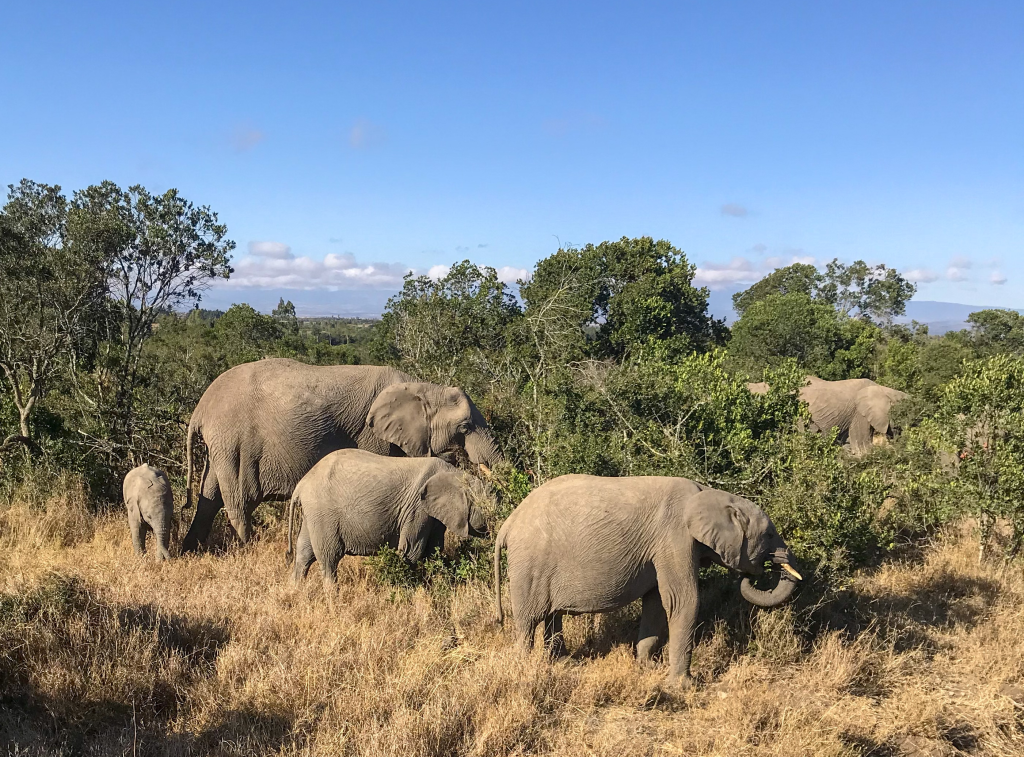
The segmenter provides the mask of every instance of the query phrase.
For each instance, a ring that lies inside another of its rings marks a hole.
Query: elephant
[[[143,464],[126,473],[123,484],[123,498],[127,513],[135,554],[144,555],[147,532],[153,531],[157,544],[158,560],[170,560],[169,547],[173,501],[170,483],[163,471],[147,464]]]
[[[506,549],[509,589],[518,643],[526,650],[532,649],[535,627],[543,621],[545,645],[551,653],[561,644],[562,615],[609,612],[641,598],[642,607],[636,655],[641,662],[649,662],[668,636],[668,684],[689,687],[690,665],[698,606],[698,570],[712,562],[742,573],[741,595],[754,605],[769,609],[790,600],[802,578],[793,565],[793,556],[768,517],[749,500],[684,479],[672,477],[601,477],[575,474],[556,477],[532,491],[504,522],[497,535],[494,553],[496,621],[504,623],[501,593],[501,552]],[[761,575],[768,558],[782,570],[777,586],[769,591],[756,588],[749,577]]]
[[[191,506],[194,445],[200,438],[208,450],[196,511],[182,546],[183,552],[195,551],[210,532],[217,511],[224,506],[230,523],[243,543],[251,537],[251,513],[263,500],[288,500],[300,479],[325,455],[339,449],[357,447],[380,455],[422,457],[461,448],[484,472],[503,459],[484,418],[464,390],[420,381],[393,368],[376,366],[312,366],[288,359],[266,359],[233,367],[214,380],[202,396],[190,420],[186,442],[187,474],[186,508]]]
[[[892,434],[891,408],[910,396],[906,393],[880,385],[869,379],[851,379],[836,381],[823,380],[814,376],[808,376],[805,384],[800,391],[800,397],[808,406],[811,417],[811,430],[824,433],[834,428],[839,428],[838,440],[843,443],[848,441],[853,452],[860,453],[870,448],[872,444]],[[768,383],[759,382],[746,384],[748,389],[755,394],[765,394],[768,390]]]
[[[384,545],[396,548],[409,562],[418,562],[443,544],[446,529],[464,538],[487,535],[487,521],[477,504],[488,499],[486,488],[480,480],[437,458],[386,458],[359,449],[343,449],[326,455],[297,484],[289,505],[288,557],[295,555],[293,578],[296,583],[304,579],[313,561],[319,562],[326,589],[335,589],[337,565],[344,555],[373,555]],[[302,524],[292,551],[292,526],[296,505],[302,509]]]

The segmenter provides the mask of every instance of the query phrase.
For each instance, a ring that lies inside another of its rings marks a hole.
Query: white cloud
[[[364,118],[359,118],[352,126],[349,133],[349,144],[353,149],[362,150],[368,149],[379,146],[385,143],[387,139],[387,133],[383,127]]]
[[[438,280],[447,276],[450,271],[450,266],[444,265],[435,265],[429,268],[426,275],[431,279]]]
[[[750,261],[741,257],[735,257],[728,264],[706,263],[696,269],[694,282],[699,285],[717,286],[757,280],[762,276]]]
[[[769,249],[766,245],[762,243],[756,243],[751,249],[751,251],[759,254],[763,254]]]
[[[721,206],[720,211],[723,215],[740,218],[745,217],[749,214],[748,209],[742,205],[734,203],[728,203]]]
[[[248,245],[249,255],[257,257],[289,260],[294,257],[291,251],[290,246],[284,243],[272,241],[250,241]]]
[[[950,263],[950,267],[959,269],[968,270],[973,267],[973,261],[963,256],[957,256],[952,259]]]
[[[705,262],[695,270],[694,283],[700,286],[707,286],[712,289],[721,289],[732,285],[755,282],[778,268],[798,263],[816,265],[816,260],[813,256],[801,255],[792,255],[786,257],[774,256],[755,261],[742,257],[735,257],[728,263]]]
[[[962,282],[968,280],[967,268],[954,265],[950,265],[946,271],[946,277],[949,281],[956,282]]]
[[[280,255],[250,254],[233,263],[235,270],[230,279],[218,286],[231,289],[250,289],[277,288],[309,290],[370,289],[401,289],[404,274],[410,270],[407,266],[396,263],[382,263],[360,264],[351,253],[329,254],[321,261],[305,256],[296,257],[287,249],[287,256]]]
[[[1005,275],[998,271],[993,271],[990,278],[990,283],[999,286],[1003,285],[1008,281]]]
[[[930,283],[935,281],[939,278],[938,274],[926,268],[908,270],[904,275],[906,279],[914,283]]]
[[[514,284],[519,280],[528,281],[532,276],[532,272],[528,269],[509,266],[503,266],[496,269],[497,275],[499,280],[507,284]]]

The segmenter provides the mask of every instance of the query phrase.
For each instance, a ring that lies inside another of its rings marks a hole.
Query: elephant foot
[[[661,651],[661,647],[656,640],[650,641],[645,639],[638,643],[636,649],[636,657],[638,664],[645,668],[654,667],[656,663],[655,660],[657,654]]]
[[[670,674],[666,679],[663,688],[669,692],[684,693],[690,690],[694,687],[694,679],[689,673],[681,675],[674,675]]]

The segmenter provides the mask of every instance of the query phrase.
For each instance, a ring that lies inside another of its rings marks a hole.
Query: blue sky
[[[862,259],[894,265],[919,282],[919,299],[1024,307],[1024,2],[930,2],[506,3],[8,3],[0,31],[0,181],[5,184],[27,177],[73,189],[106,179],[161,190],[171,187],[217,211],[237,243],[236,274],[226,290],[208,293],[209,303],[268,302],[282,292],[307,311],[343,312],[349,302],[379,302],[409,267],[424,272],[466,257],[499,268],[511,280],[559,245],[641,235],[670,239],[699,266],[698,280],[722,292],[734,290],[795,259]]]

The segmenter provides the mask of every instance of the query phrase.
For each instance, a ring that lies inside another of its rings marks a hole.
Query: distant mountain
[[[896,320],[902,323],[908,323],[915,321],[928,325],[930,334],[940,335],[950,331],[960,330],[968,327],[967,317],[972,313],[988,309],[999,309],[1016,310],[1012,308],[1000,308],[996,306],[982,306],[922,300],[907,303],[907,311],[905,316]],[[1018,309],[1017,312],[1024,312]]]
[[[381,315],[388,299],[398,292],[383,290],[344,290],[340,291],[306,290],[235,290],[224,288],[214,288],[205,293],[201,305],[205,308],[214,308],[225,310],[233,303],[247,303],[259,311],[269,313],[276,307],[280,298],[294,302],[298,316],[331,316],[376,318]],[[903,324],[915,321],[928,325],[930,334],[940,335],[949,331],[967,328],[966,319],[971,313],[993,307],[923,300],[914,300],[908,303],[906,316],[896,319]],[[715,318],[724,318],[729,325],[737,318],[732,306],[733,290],[710,291],[709,310]]]
[[[258,311],[268,314],[276,307],[281,298],[292,301],[296,308],[297,315],[301,317],[334,316],[353,318],[378,318],[383,313],[387,300],[398,292],[385,290],[341,290],[337,291],[272,289],[240,289],[214,288],[204,293],[201,303],[201,307],[225,310],[233,304],[246,303]]]
[[[923,300],[913,300],[907,304],[907,311],[905,316],[897,319],[898,322],[908,324],[912,321],[928,325],[930,334],[940,335],[950,331],[960,330],[968,327],[966,320],[971,313],[987,309],[1015,309],[995,306],[983,306]],[[731,325],[737,318],[732,306],[733,290],[711,291],[709,298],[709,312],[717,318],[725,318],[727,323]],[[1024,310],[1017,310],[1023,314]]]

